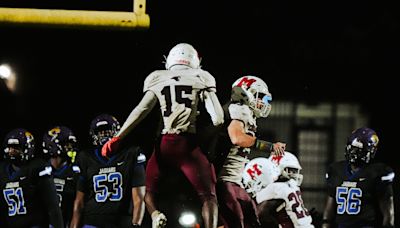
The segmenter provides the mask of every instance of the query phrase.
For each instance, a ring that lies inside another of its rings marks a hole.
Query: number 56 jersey
[[[375,163],[367,164],[355,173],[351,173],[349,165],[347,161],[341,161],[331,164],[326,175],[329,195],[335,200],[336,206],[336,222],[340,225],[348,227],[357,227],[363,225],[369,225],[373,226],[376,221],[379,210],[378,199],[381,197],[389,197],[393,196],[391,185],[394,177],[394,173],[390,167],[382,163]]]
[[[77,162],[81,171],[77,183],[77,190],[85,193],[85,202],[83,216],[84,219],[83,224],[89,224],[101,227],[107,224],[118,224],[118,219],[122,216],[131,216],[130,210],[132,199],[132,188],[142,186],[144,186],[144,165],[145,159],[144,155],[140,153],[141,149],[137,147],[133,147],[126,150],[119,151],[108,159],[102,157],[99,149],[92,150],[81,152]]]

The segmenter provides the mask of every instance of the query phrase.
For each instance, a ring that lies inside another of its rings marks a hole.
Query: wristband
[[[263,140],[257,138],[255,142],[252,147],[258,150],[266,150],[267,152],[271,152],[273,148],[273,143]]]

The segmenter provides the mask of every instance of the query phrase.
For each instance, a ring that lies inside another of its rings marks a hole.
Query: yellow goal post
[[[133,8],[133,12],[113,11],[102,11],[80,10],[47,9],[21,8],[0,8],[0,25],[17,25],[32,26],[55,27],[91,28],[98,29],[112,29],[125,30],[148,29],[150,25],[150,18],[148,14],[146,14],[146,0],[134,0]]]

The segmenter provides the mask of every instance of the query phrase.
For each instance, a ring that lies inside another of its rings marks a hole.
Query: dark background
[[[115,115],[122,123],[141,98],[144,78],[154,69],[163,69],[163,58],[172,46],[180,42],[191,43],[203,58],[202,66],[216,77],[219,98],[224,102],[229,98],[230,86],[236,78],[246,74],[259,76],[266,81],[275,99],[316,103],[326,101],[360,103],[362,110],[370,116],[370,127],[376,130],[381,140],[378,158],[392,166],[398,175],[399,163],[394,158],[398,149],[398,94],[400,19],[395,4],[383,1],[300,1],[296,2],[282,1],[180,1],[176,0],[162,1],[148,0],[146,12],[150,15],[150,28],[142,31],[126,31],[4,26],[0,25],[0,62],[6,62],[14,67],[19,81],[16,94],[8,94],[0,81],[2,95],[0,99],[1,131],[2,138],[7,131],[16,127],[23,127],[30,130],[39,138],[51,125],[64,124],[74,130],[83,146],[87,145],[89,123],[94,116],[103,112]],[[130,11],[131,1],[60,1],[55,5],[49,1],[27,1],[17,2],[23,7],[65,8]],[[134,138],[149,150],[157,123],[153,121],[158,114],[152,114],[134,132]],[[2,1],[3,6],[17,6],[13,1]],[[395,192],[399,191],[396,183]]]

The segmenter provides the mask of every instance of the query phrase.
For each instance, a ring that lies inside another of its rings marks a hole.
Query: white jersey
[[[156,95],[159,101],[164,123],[163,134],[170,133],[179,133],[183,132],[196,133],[196,118],[198,114],[197,107],[199,100],[205,96],[203,92],[216,92],[216,85],[214,77],[209,73],[201,69],[197,69],[185,68],[186,69],[174,70],[158,70],[151,73],[145,80],[143,90],[144,92],[151,91]]]
[[[243,188],[242,179],[242,173],[244,169],[246,164],[249,160],[246,155],[246,153],[250,153],[250,148],[241,148],[237,146],[233,146],[230,151],[226,158],[223,166],[221,170],[219,178],[224,181],[228,182],[232,182],[237,184]],[[251,109],[246,105],[234,104],[230,104],[228,108],[229,110],[230,118],[233,120],[238,120],[243,122],[245,131],[248,134],[255,135],[256,127],[256,120]]]
[[[279,211],[277,211],[278,215],[277,219],[280,224],[291,224],[297,228],[313,228],[312,222],[312,218],[308,211],[305,207],[303,201],[301,197],[301,191],[297,184],[296,180],[290,179],[285,182],[274,182],[270,184],[264,189],[257,193],[256,197],[257,205],[266,200],[279,199],[284,200],[285,204],[283,208]],[[283,213],[287,215],[279,216]],[[290,217],[290,221],[286,219]]]

